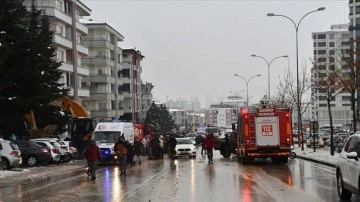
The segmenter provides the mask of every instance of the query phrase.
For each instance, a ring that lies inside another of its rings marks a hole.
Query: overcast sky
[[[271,93],[273,94],[279,83],[279,76],[283,77],[285,69],[289,64],[296,74],[295,26],[287,19],[280,17],[267,17],[267,13],[272,13],[285,15],[298,22],[303,15],[320,7],[327,7],[324,11],[313,13],[304,18],[299,27],[299,65],[303,66],[306,62],[309,69],[311,64],[309,58],[313,56],[312,40],[311,36],[312,32],[329,31],[332,24],[348,23],[348,0],[329,0],[325,1],[307,0],[292,0],[272,1],[268,0],[230,1],[209,1],[205,0],[199,1],[189,0],[185,1],[167,0],[152,1],[94,0],[80,0],[92,10],[90,19],[105,22],[114,28],[126,38],[119,46],[124,47],[136,47],[145,57],[142,62],[143,70],[142,77],[143,81],[154,83],[153,95],[155,99],[162,101],[181,98],[190,99],[200,99],[204,108],[208,97],[212,97],[216,101],[220,98],[233,94],[228,91],[242,92],[242,96],[246,97],[246,84],[243,79],[234,76],[234,72],[246,78],[259,74],[263,76],[252,79],[249,85],[249,96],[254,103],[267,92],[267,65],[265,61],[259,58],[251,57],[251,54],[261,55],[269,60],[281,55],[289,55],[289,59],[283,58],[277,59],[271,64],[270,71]]]

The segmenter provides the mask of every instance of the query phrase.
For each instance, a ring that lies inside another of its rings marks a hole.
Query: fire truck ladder
[[[256,128],[255,123],[255,108],[254,110],[250,110],[247,112],[249,112],[248,116],[249,114],[249,134],[250,148],[256,148],[256,136],[255,129],[256,131],[255,126]]]

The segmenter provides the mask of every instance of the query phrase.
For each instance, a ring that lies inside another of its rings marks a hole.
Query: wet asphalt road
[[[70,173],[66,176],[50,178],[42,181],[11,186],[0,189],[0,201],[9,201],[13,202],[22,201],[106,201],[153,201],[184,201],[188,202],[235,201],[251,202],[292,201],[340,201],[337,195],[335,173],[335,169],[330,167],[298,159],[290,160],[288,164],[282,165],[272,164],[271,160],[259,160],[244,166],[238,163],[235,158],[222,158],[216,150],[213,163],[208,163],[206,157],[198,154],[196,159],[185,158],[173,160],[168,159],[166,154],[164,160],[144,160],[141,165],[137,165],[130,168],[126,177],[120,175],[119,167],[112,165],[102,165],[98,167],[96,181],[89,180],[86,175],[85,168],[83,173]],[[360,201],[358,196],[353,195],[352,201]]]

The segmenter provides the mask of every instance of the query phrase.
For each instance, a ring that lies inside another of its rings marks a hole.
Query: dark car
[[[52,162],[52,158],[49,149],[46,147],[41,146],[35,143],[30,141],[18,140],[13,140],[14,143],[17,144],[21,152],[21,157],[22,155],[23,162],[29,166],[34,166],[40,163],[48,163]]]

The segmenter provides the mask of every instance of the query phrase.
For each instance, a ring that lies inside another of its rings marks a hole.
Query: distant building
[[[152,92],[153,87],[154,87],[152,83],[144,82],[146,83],[142,83],[141,94],[141,100],[142,98],[141,104],[142,108],[141,109],[142,112],[140,114],[140,122],[144,122],[142,121],[145,120],[147,111],[148,111],[152,103],[153,96],[151,90]]]
[[[311,72],[311,95],[313,102],[311,102],[311,115],[310,119],[318,121],[319,126],[330,124],[327,102],[327,94],[326,96],[327,89],[321,87],[328,77],[329,68],[335,67],[337,69],[342,71],[342,75],[346,75],[349,74],[348,62],[344,59],[347,53],[350,48],[349,43],[350,33],[348,30],[349,24],[339,24],[337,25],[332,25],[330,31],[312,33],[312,35],[314,46],[314,58],[315,62]],[[351,123],[352,115],[350,104],[350,93],[338,93],[335,98],[331,103],[332,118],[334,124],[339,124],[346,125]],[[336,93],[341,89],[338,89],[335,93]]]

